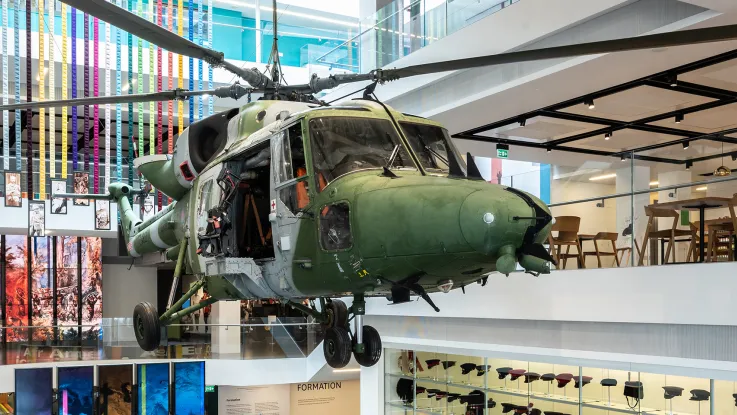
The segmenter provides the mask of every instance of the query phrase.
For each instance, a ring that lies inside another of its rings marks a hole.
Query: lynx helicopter
[[[327,363],[336,369],[345,366],[353,355],[360,366],[374,366],[382,354],[381,338],[375,329],[363,323],[366,297],[383,296],[396,305],[418,295],[438,311],[428,294],[462,288],[477,281],[485,285],[488,274],[495,271],[507,275],[519,267],[534,274],[549,273],[553,259],[543,245],[553,222],[548,207],[535,196],[512,188],[484,182],[470,154],[465,163],[444,127],[430,120],[401,113],[380,102],[373,93],[377,84],[411,76],[517,62],[737,39],[737,25],[708,28],[430,63],[395,69],[377,69],[365,74],[332,75],[324,79],[314,75],[308,84],[286,85],[281,76],[275,26],[271,74],[242,69],[225,60],[222,53],[197,45],[104,0],[62,0],[67,4],[172,52],[200,59],[229,71],[247,82],[249,87],[238,84],[205,91],[175,90],[143,94],[20,103],[0,107],[5,110],[176,100],[202,95],[239,99],[251,93],[264,94],[258,101],[196,121],[178,135],[173,154],[138,157],[134,167],[155,187],[174,200],[161,211],[144,222],[134,213],[129,198],[140,191],[123,182],[110,184],[107,195],[90,195],[85,197],[113,199],[119,204],[120,224],[131,257],[160,252],[176,263],[175,278],[167,309],[160,315],[151,303],[139,303],[133,311],[135,336],[143,350],[154,350],[159,344],[160,328],[217,301],[273,298],[284,301],[326,326],[323,348]],[[368,80],[362,98],[329,106],[313,97],[320,91],[343,84]],[[176,282],[184,272],[200,277],[186,294],[174,302]],[[184,303],[200,288],[206,288],[211,298],[183,309]],[[353,296],[350,309],[337,298]],[[75,197],[71,193],[54,197]]]

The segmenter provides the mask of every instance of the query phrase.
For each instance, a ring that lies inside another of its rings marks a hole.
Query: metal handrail
[[[622,197],[646,194],[659,191],[678,189],[679,188],[692,187],[725,182],[733,181],[737,180],[737,176],[729,176],[731,177],[720,178],[695,182],[679,184],[629,192],[589,198],[557,203],[548,204],[549,207],[555,207],[581,203],[591,202]]]

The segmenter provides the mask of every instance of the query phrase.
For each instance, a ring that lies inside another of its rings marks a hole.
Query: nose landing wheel
[[[358,354],[356,335],[353,339],[353,353],[356,361],[363,367],[370,367],[376,364],[380,359],[382,351],[382,344],[380,336],[377,330],[371,326],[364,324],[362,332],[363,336],[362,340],[363,352]]]
[[[363,294],[355,294],[353,304],[349,310],[341,300],[333,300],[324,304],[322,316],[325,333],[323,348],[325,358],[329,366],[336,369],[345,367],[349,363],[352,354],[359,365],[365,367],[372,367],[380,360],[382,352],[382,343],[379,333],[374,327],[362,324],[365,313],[365,300]],[[349,314],[353,314],[354,328],[354,334],[349,333]]]

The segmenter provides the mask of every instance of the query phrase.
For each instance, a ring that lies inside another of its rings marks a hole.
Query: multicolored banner
[[[7,47],[7,38],[8,16],[10,10],[8,7],[7,0],[0,0],[0,12],[2,15],[2,31],[1,29],[2,43],[0,51],[2,55],[2,101],[3,105],[8,105],[9,101],[8,96],[9,92],[8,75],[9,53]],[[8,111],[2,111],[3,133],[3,170],[9,170],[9,115]]]
[[[33,198],[33,139],[32,140],[33,132],[33,114],[32,110],[26,110],[26,129],[27,133],[26,142],[26,155],[27,191],[30,200]],[[33,82],[32,71],[32,30],[26,30],[26,102],[33,102],[32,89]],[[32,27],[32,1],[26,1],[26,27]]]
[[[72,34],[71,51],[71,59],[72,63],[71,67],[72,91],[72,98],[77,98],[77,55],[76,50],[77,43],[76,41],[77,37],[76,22],[77,10],[72,7],[71,10],[71,30]],[[72,133],[71,131],[72,147],[73,171],[78,171],[78,109],[75,105],[72,109]]]
[[[89,27],[90,25],[89,16],[86,12],[84,15],[84,91],[84,97],[90,97],[90,92],[89,88],[90,82],[89,76],[90,74],[90,38]],[[90,119],[89,106],[85,105],[84,108],[84,169],[89,172],[90,166],[90,156],[89,152],[90,142]]]
[[[62,99],[65,100],[68,98],[68,60],[67,56],[68,46],[68,28],[67,5],[61,1],[62,44]],[[62,109],[61,132],[61,178],[67,179],[67,164],[68,126],[68,109],[66,105]],[[76,118],[72,121],[76,124]],[[73,63],[76,67],[76,62]]]
[[[191,1],[190,1],[188,9],[188,38],[190,41],[194,41],[193,33],[194,15],[194,8]],[[188,87],[190,91],[194,90],[194,59],[190,57],[189,60],[189,85]],[[188,100],[189,104],[189,112],[188,116],[190,125],[195,121],[194,116],[194,97],[190,97]]]
[[[56,99],[55,94],[55,46],[54,42],[55,28],[55,18],[56,0],[48,0],[49,10],[49,17],[47,20],[48,24],[50,44],[48,48],[48,70],[49,100],[53,101]],[[49,178],[56,178],[56,139],[55,112],[56,110],[53,106],[49,111]]]
[[[135,153],[134,146],[134,116],[133,103],[129,103],[128,106],[128,184],[132,186],[134,177],[133,166],[133,162]],[[133,82],[133,35],[129,32],[127,36],[128,55],[127,53],[128,71],[128,79],[127,90],[129,94],[133,94],[134,87]],[[133,12],[133,0],[128,0],[127,5],[129,12]],[[132,202],[132,196],[128,199]]]
[[[99,193],[99,105],[95,104],[93,107],[93,144],[94,148],[93,157],[93,193]],[[93,91],[94,97],[99,97],[99,21],[97,17],[93,17],[93,24]]]
[[[15,102],[17,103],[21,102],[20,94],[21,90],[20,75],[21,62],[20,51],[20,14],[21,0],[15,0],[14,5],[14,17],[13,21],[14,33],[14,57],[15,69],[14,73],[15,79]],[[21,111],[14,111],[15,121],[15,158],[16,170],[20,171],[22,167],[21,152]]]
[[[39,37],[38,72],[39,101],[45,101],[45,34],[44,30],[45,26],[45,13],[44,0],[37,0],[38,14]],[[46,121],[45,109],[41,108],[39,111],[39,166],[38,170],[39,178],[39,188],[38,192],[40,201],[45,199],[46,165],[45,119]],[[32,125],[26,126],[30,130]]]
[[[100,193],[105,193],[111,182],[111,156],[110,152],[111,130],[111,104],[105,104],[105,165],[104,172],[105,182],[104,189],[99,190]],[[107,23],[103,22],[105,29],[105,96],[111,96],[111,25]]]
[[[208,0],[207,7],[208,14],[207,25],[207,35],[208,43],[207,47],[212,48],[213,46],[213,35],[212,31],[213,27],[213,13],[212,0]],[[212,66],[208,64],[208,89],[211,90],[213,89],[213,70]],[[208,96],[208,115],[214,115],[214,100],[212,96]]]
[[[196,21],[197,29],[197,44],[202,46],[204,42],[203,4],[202,0],[197,0],[197,17]],[[197,74],[198,84],[198,90],[203,90],[203,80],[204,76],[203,71],[203,61],[198,58],[198,70]],[[203,103],[204,97],[197,97],[197,104],[198,112],[197,119],[199,120],[203,118]]]
[[[157,138],[156,142],[157,146],[156,150],[158,154],[162,154],[163,124],[163,102],[160,101],[156,103],[157,107]],[[163,50],[159,47],[157,50],[157,91],[162,91],[163,72],[162,63],[163,65],[162,58]],[[159,27],[163,27],[163,4],[162,0],[158,0],[157,5],[156,22]],[[162,199],[161,192],[157,191],[158,207],[160,211],[162,205]]]
[[[167,143],[168,148],[166,153],[171,154],[173,150],[174,132],[174,117],[173,113],[174,107],[174,102],[170,100],[168,103],[167,116],[168,120]],[[173,90],[173,85],[174,70],[173,67],[173,54],[170,50],[168,53],[168,90]],[[173,33],[174,31],[173,20],[173,14],[174,6],[172,1],[169,1],[167,9],[167,22],[168,30]]]
[[[183,11],[183,6],[184,0],[178,0],[177,9],[177,34],[181,37],[183,37],[184,20]],[[183,56],[178,54],[178,88],[182,89],[184,85],[183,81],[184,77]],[[184,129],[183,108],[183,102],[179,100],[177,104],[178,128],[180,134]]]
[[[138,104],[138,155],[141,156],[145,155],[144,148],[144,106],[142,102]],[[138,38],[138,73],[137,79],[138,93],[143,94],[143,39]],[[137,15],[143,18],[143,2],[139,0],[137,7]]]
[[[122,182],[122,104],[116,104],[116,175],[117,181]],[[119,28],[114,28],[116,36],[116,95],[122,95],[122,78],[121,33],[122,32]],[[121,6],[121,0],[115,0],[116,6]]]
[[[149,154],[155,154],[155,124],[156,126],[155,117],[156,115],[155,110],[156,104],[152,100],[149,104]],[[152,43],[148,43],[149,55],[149,81],[148,88],[149,92],[155,92],[156,87],[155,82],[155,50],[156,46]],[[155,23],[154,10],[154,0],[148,0],[148,20]]]

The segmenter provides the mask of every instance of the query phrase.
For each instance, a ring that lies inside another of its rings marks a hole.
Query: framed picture
[[[67,182],[64,180],[51,180],[52,189],[51,210],[50,214],[67,214],[67,208],[68,198],[61,198],[53,197],[54,194],[63,193],[67,193]]]
[[[5,185],[5,207],[22,207],[21,177],[21,173],[17,171],[5,171],[4,181]]]
[[[78,194],[89,194],[89,173],[84,171],[78,171],[74,172],[73,179],[73,193]],[[90,199],[74,199],[73,204],[79,206],[90,206]]]
[[[45,202],[41,201],[29,201],[29,235],[32,237],[41,237],[45,236]]]
[[[110,211],[110,200],[94,200],[95,214],[95,230],[111,230]]]

